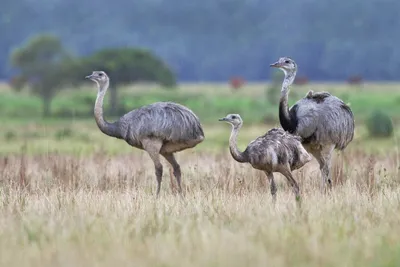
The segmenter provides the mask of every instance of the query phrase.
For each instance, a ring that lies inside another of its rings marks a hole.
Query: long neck
[[[289,92],[290,90],[290,86],[293,82],[295,78],[296,74],[296,71],[290,72],[286,72],[285,70],[285,77],[282,85],[280,101],[279,106],[279,115],[280,123],[282,127],[285,131],[294,132],[297,125],[295,121],[293,121],[289,114],[288,99]]]
[[[233,158],[237,161],[243,163],[243,162],[247,162],[247,159],[244,153],[239,151],[238,147],[237,146],[237,137],[239,130],[240,129],[242,125],[240,124],[241,125],[234,126],[232,127],[232,131],[230,136],[229,143],[230,152]]]
[[[109,85],[108,81],[105,85],[99,86],[97,97],[95,104],[94,110],[94,114],[96,122],[100,130],[105,134],[109,136],[119,138],[121,137],[120,132],[116,124],[117,123],[110,123],[105,120],[103,114],[103,101],[104,97]]]

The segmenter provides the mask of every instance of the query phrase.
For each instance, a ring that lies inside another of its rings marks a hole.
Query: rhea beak
[[[220,118],[219,121],[226,121],[228,119],[224,118]]]
[[[84,77],[87,79],[91,79],[93,76],[93,75],[89,75]]]
[[[280,68],[281,66],[282,65],[278,62],[274,62],[276,63],[270,64],[270,67]]]

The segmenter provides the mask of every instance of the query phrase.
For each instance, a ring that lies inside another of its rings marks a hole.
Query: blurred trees
[[[117,115],[117,89],[119,86],[142,81],[146,81],[155,82],[166,88],[173,88],[176,84],[175,76],[168,66],[160,59],[154,55],[148,50],[137,48],[116,48],[114,49],[104,49],[97,52],[90,56],[82,58],[80,61],[74,63],[75,68],[71,68],[71,72],[74,77],[70,80],[75,83],[82,80],[83,76],[88,75],[94,70],[102,70],[106,72],[110,78],[110,115]],[[80,63],[79,67],[75,66]]]
[[[181,80],[221,80],[228,81],[229,77],[240,76],[247,80],[265,80],[271,72],[268,65],[279,57],[284,55],[293,57],[299,64],[299,75],[304,75],[313,80],[345,80],[351,75],[361,75],[365,80],[378,79],[397,79],[400,72],[400,49],[398,49],[399,36],[393,33],[400,31],[400,21],[397,14],[400,9],[400,1],[394,0],[329,0],[323,1],[313,0],[301,1],[291,0],[283,1],[263,0],[241,1],[237,0],[223,1],[206,0],[202,1],[173,0],[167,1],[155,1],[139,0],[135,1],[119,0],[112,1],[98,0],[94,6],[92,2],[75,0],[65,1],[57,0],[36,2],[27,0],[2,0],[2,7],[0,11],[0,78],[10,77],[13,73],[6,64],[11,49],[25,42],[25,38],[45,31],[57,34],[68,49],[81,56],[85,56],[106,47],[147,47],[156,53],[170,65]]]
[[[33,92],[41,97],[43,102],[43,116],[50,116],[50,106],[57,89],[62,85],[62,75],[61,71],[62,65],[69,56],[58,38],[52,35],[41,35],[31,39],[24,45],[19,48],[15,49],[11,56],[11,64],[21,72],[16,78],[17,82],[13,84],[14,88],[18,90],[26,84],[31,88]]]
[[[34,93],[40,96],[43,101],[43,116],[49,116],[51,101],[58,90],[68,85],[77,86],[84,82],[84,77],[89,74],[94,70],[103,70],[108,74],[111,80],[110,93],[110,97],[111,115],[116,115],[118,110],[117,103],[117,87],[124,84],[128,84],[141,81],[148,81],[155,82],[166,88],[173,88],[176,84],[176,79],[174,74],[169,67],[159,58],[151,53],[149,50],[137,48],[126,48],[104,49],[82,58],[73,57],[71,54],[67,53],[61,42],[56,36],[50,35],[39,35],[31,39],[24,45],[14,50],[10,59],[11,65],[19,71],[19,74],[12,79],[12,85],[17,91],[26,85],[30,87]]]

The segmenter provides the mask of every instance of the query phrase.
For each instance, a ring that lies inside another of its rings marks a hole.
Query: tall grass
[[[264,174],[245,164],[239,164],[230,157],[227,146],[230,129],[227,125],[218,123],[217,119],[231,112],[240,113],[245,122],[238,141],[241,149],[252,140],[278,123],[273,121],[268,124],[258,124],[265,116],[277,119],[277,108],[268,104],[265,98],[264,85],[249,85],[237,93],[232,93],[228,86],[206,85],[186,85],[175,91],[163,92],[156,88],[122,88],[120,96],[124,107],[131,109],[154,101],[171,100],[186,104],[198,114],[204,125],[206,140],[195,148],[176,154],[183,174],[184,201],[177,195],[175,181],[166,162],[160,199],[155,198],[156,183],[153,164],[145,152],[132,148],[123,141],[105,136],[98,130],[92,116],[92,107],[96,93],[94,88],[61,92],[53,102],[53,111],[60,116],[71,117],[63,119],[56,117],[46,120],[40,120],[40,100],[25,92],[18,95],[7,90],[0,90],[0,116],[3,120],[0,138],[0,266],[189,266],[328,266],[400,266],[400,190],[398,133],[391,139],[367,139],[362,122],[372,105],[383,107],[394,119],[400,112],[395,84],[383,88],[369,85],[355,91],[351,87],[328,84],[293,87],[301,95],[310,89],[331,91],[350,102],[356,116],[356,136],[344,154],[335,155],[333,165],[333,190],[325,195],[320,190],[320,173],[315,160],[293,174],[300,185],[303,201],[301,210],[297,209],[292,191],[281,174],[276,174],[278,188],[276,205],[272,204],[268,182]],[[378,88],[392,93],[390,100]],[[87,119],[77,119],[80,114]]]
[[[276,206],[272,204],[268,183],[263,173],[252,169],[249,165],[236,163],[227,153],[184,152],[177,156],[182,168],[185,197],[183,201],[174,193],[174,180],[170,178],[166,166],[161,196],[157,201],[155,194],[156,183],[151,162],[145,154],[124,156],[108,156],[103,153],[97,153],[87,157],[77,157],[54,154],[43,156],[10,156],[0,158],[1,181],[0,198],[0,265],[7,266],[249,266],[398,266],[400,262],[400,200],[400,180],[393,154],[388,157],[380,157],[353,150],[347,153],[344,158],[336,157],[334,165],[334,186],[331,194],[322,194],[319,189],[320,179],[317,164],[313,162],[294,174],[300,184],[303,200],[302,211],[296,208],[293,193],[283,177],[276,173],[278,189]]]

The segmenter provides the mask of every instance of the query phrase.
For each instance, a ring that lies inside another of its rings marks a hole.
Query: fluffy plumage
[[[170,102],[157,102],[131,111],[120,118],[116,123],[117,126],[120,130],[121,138],[131,145],[143,149],[142,140],[149,138],[161,140],[163,144],[161,151],[176,152],[182,149],[171,149],[172,145],[179,146],[183,149],[191,147],[194,140],[204,140],[204,133],[198,117],[189,109],[182,105]]]
[[[283,116],[281,122],[283,128],[291,133],[299,135],[303,138],[303,144],[334,144],[336,149],[344,150],[352,140],[354,135],[354,118],[351,109],[340,99],[327,92],[309,92],[306,97],[303,98],[298,101],[291,107],[289,112],[290,120],[294,122],[293,125],[287,122]]]
[[[93,71],[93,73],[85,77],[97,83],[98,87],[98,92],[94,112],[96,122],[100,130],[105,134],[116,138],[125,140],[130,145],[137,148],[146,150],[153,161],[155,166],[155,173],[157,180],[157,197],[159,194],[161,185],[163,170],[159,155],[162,155],[171,165],[178,184],[178,189],[181,193],[181,172],[180,167],[175,158],[173,153],[194,147],[203,141],[205,137],[199,119],[191,110],[184,106],[173,102],[158,102],[135,109],[122,116],[120,119],[112,123],[107,122],[103,116],[103,100],[106,92],[109,86],[109,79],[106,73],[102,71]]]
[[[242,163],[250,163],[253,168],[264,171],[266,174],[270,182],[271,192],[274,202],[276,197],[276,187],[274,179],[273,172],[279,172],[285,176],[292,187],[298,201],[300,197],[299,188],[297,183],[290,172],[300,168],[310,161],[311,157],[304,148],[301,143],[301,139],[299,136],[295,136],[279,128],[273,128],[263,135],[250,142],[244,152],[240,152],[237,146],[237,136],[239,131],[242,126],[243,122],[239,114],[230,114],[219,120],[230,123],[232,126],[232,130],[229,142],[230,153],[235,160]]]
[[[291,171],[301,168],[305,164],[311,159],[311,157],[302,146],[300,137],[292,135],[280,128],[273,128],[263,135],[250,142],[249,144],[243,153],[254,168],[261,170],[270,169],[273,171],[278,170],[282,166],[289,165]]]
[[[308,152],[314,155],[319,162],[323,180],[323,186],[326,182],[331,186],[331,180],[330,165],[333,149],[344,150],[353,139],[355,126],[353,114],[349,106],[340,99],[327,92],[317,92],[309,91],[306,96],[298,101],[289,110],[288,103],[289,86],[293,83],[297,70],[297,66],[293,59],[286,57],[282,57],[276,62],[270,65],[280,69],[285,73],[285,77],[283,81],[279,106],[279,117],[281,125],[283,129],[302,138],[302,142]]]

